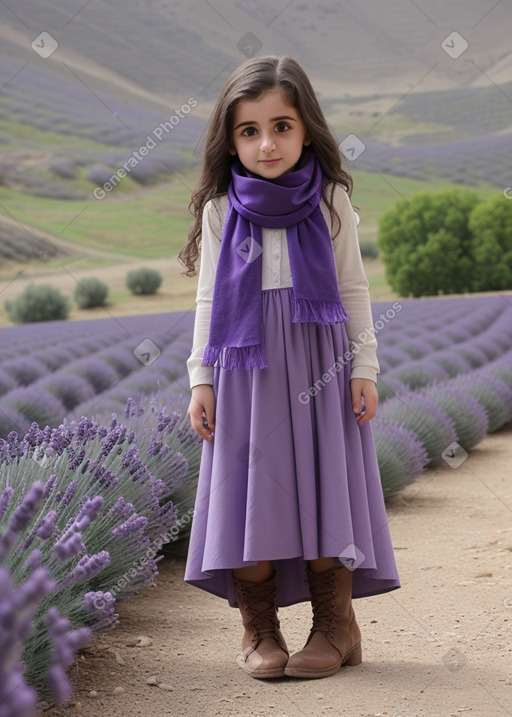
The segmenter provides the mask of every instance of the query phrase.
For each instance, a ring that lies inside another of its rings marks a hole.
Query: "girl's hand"
[[[214,424],[215,402],[213,387],[208,384],[201,384],[192,388],[192,394],[188,410],[191,426],[200,437],[209,442],[213,441],[214,431]]]
[[[357,423],[361,425],[372,419],[376,414],[378,399],[378,395],[375,382],[369,379],[355,378],[350,381],[352,404]]]

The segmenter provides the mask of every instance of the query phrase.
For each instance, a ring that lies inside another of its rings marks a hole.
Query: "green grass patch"
[[[28,225],[62,238],[78,248],[88,247],[108,252],[123,254],[143,259],[156,259],[175,255],[184,244],[191,221],[188,205],[197,174],[191,171],[170,182],[131,191],[125,195],[117,189],[102,200],[93,199],[93,187],[89,184],[90,199],[73,201],[36,197],[0,186],[0,202],[14,216]],[[359,209],[361,220],[359,231],[361,239],[376,241],[379,216],[400,199],[409,197],[420,191],[436,189],[447,184],[441,180],[423,181],[355,170],[353,174],[354,180],[353,202]],[[65,265],[77,267],[79,262],[87,262],[85,268],[108,265],[109,259],[72,257],[54,261],[55,266]],[[489,185],[481,185],[477,190],[484,199],[501,190]],[[127,177],[124,182],[132,181]],[[53,266],[51,262],[44,266]]]
[[[126,197],[113,193],[102,200],[93,199],[92,189],[89,200],[66,201],[30,196],[15,190],[0,187],[0,203],[7,207],[11,214],[31,226],[62,238],[77,246],[85,246],[105,251],[114,252],[142,258],[159,258],[176,254],[184,243],[191,220],[187,207],[191,190],[180,181],[175,181],[132,193]]]

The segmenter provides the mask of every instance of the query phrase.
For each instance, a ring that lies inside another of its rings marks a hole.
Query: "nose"
[[[273,151],[276,147],[274,139],[271,135],[264,134],[262,137],[261,144],[260,146],[262,151],[266,153]]]

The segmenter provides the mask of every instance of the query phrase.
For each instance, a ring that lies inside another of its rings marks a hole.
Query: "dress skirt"
[[[232,606],[237,606],[231,570],[271,560],[278,580],[277,605],[284,606],[310,600],[305,561],[330,556],[353,571],[353,598],[387,592],[400,587],[388,525],[371,426],[357,424],[351,405],[349,344],[345,324],[293,323],[293,289],[263,290],[264,338],[268,368],[236,371],[214,367],[214,390],[216,398],[215,436],[212,442],[204,441],[185,577],[187,582],[223,598]]]

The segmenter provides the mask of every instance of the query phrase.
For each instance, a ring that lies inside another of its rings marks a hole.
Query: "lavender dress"
[[[187,582],[223,598],[236,607],[231,569],[254,565],[261,560],[271,560],[277,573],[279,607],[310,600],[304,561],[331,556],[353,570],[353,598],[386,592],[400,587],[389,531],[370,423],[358,426],[352,410],[349,381],[351,364],[341,366],[337,359],[349,350],[345,324],[292,323],[292,289],[284,288],[263,290],[264,338],[268,359],[268,368],[231,371],[215,367],[216,424],[214,441],[204,442],[185,578]]]

